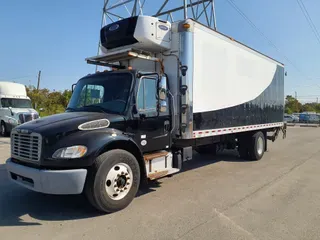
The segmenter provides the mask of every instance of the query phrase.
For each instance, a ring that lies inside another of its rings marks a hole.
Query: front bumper
[[[12,130],[13,129],[19,125],[19,124],[6,123],[7,132],[9,132],[9,134]]]
[[[22,186],[37,192],[52,194],[62,195],[67,194],[78,194],[82,193],[86,179],[87,171],[86,169],[60,170],[42,170],[29,167],[17,164],[8,159],[6,162],[6,166],[8,173],[10,179],[14,182]]]

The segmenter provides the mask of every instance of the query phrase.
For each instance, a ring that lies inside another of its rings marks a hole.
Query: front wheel
[[[130,153],[124,150],[117,149],[115,150],[111,150],[99,156],[95,161],[93,165],[89,170],[85,188],[85,195],[93,206],[100,211],[108,213],[115,212],[125,208],[130,204],[136,195],[140,184],[140,170],[139,165],[135,157]]]
[[[1,127],[0,125],[1,129],[1,132],[0,133],[2,137],[7,137],[8,136],[8,132],[6,126],[4,122],[1,122]]]

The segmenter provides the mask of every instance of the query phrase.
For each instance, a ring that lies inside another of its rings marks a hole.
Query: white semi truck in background
[[[39,118],[39,115],[37,111],[33,109],[30,98],[27,95],[26,88],[23,84],[8,82],[0,81],[0,124],[1,130],[0,132],[1,136],[9,136],[12,129],[19,125]]]
[[[192,159],[193,151],[215,154],[217,149],[227,148],[237,150],[241,158],[249,160],[260,160],[267,148],[267,140],[275,140],[280,131],[286,132],[286,127],[283,121],[284,107],[284,66],[279,62],[191,19],[171,23],[154,17],[136,16],[115,22],[102,28],[100,33],[103,54],[86,59],[88,63],[107,67],[112,69],[84,76],[77,82],[66,112],[43,118],[22,125],[14,129],[11,136],[12,149],[11,156],[6,163],[10,180],[34,191],[52,194],[85,194],[92,205],[99,210],[105,212],[113,212],[125,208],[133,199],[142,183],[176,173],[183,169],[184,162]]]

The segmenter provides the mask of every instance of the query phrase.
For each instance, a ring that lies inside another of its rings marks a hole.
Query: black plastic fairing
[[[135,28],[136,28],[138,16],[135,17],[133,17],[121,20],[117,22],[107,25],[101,29],[100,34],[101,45],[105,48],[107,49],[111,49],[119,47],[133,44],[138,42],[134,37]]]

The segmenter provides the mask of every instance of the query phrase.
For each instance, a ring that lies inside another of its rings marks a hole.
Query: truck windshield
[[[76,86],[71,98],[68,106],[67,111],[99,111],[111,113],[122,114],[126,107],[133,77],[131,73],[101,73],[103,74],[94,75],[85,77],[79,80]]]
[[[24,99],[6,98],[2,98],[1,101],[1,106],[7,108],[9,107],[14,108],[32,108],[31,101],[28,99]]]

